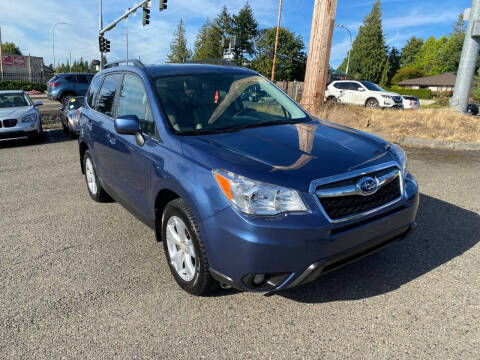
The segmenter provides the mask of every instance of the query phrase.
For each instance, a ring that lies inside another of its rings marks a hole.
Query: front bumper
[[[40,124],[38,120],[34,122],[28,122],[24,123],[20,122],[15,126],[11,127],[0,127],[0,139],[7,139],[14,138],[23,137],[30,136],[28,137],[34,136],[39,133],[40,129]]]
[[[200,224],[209,261],[212,276],[223,284],[244,290],[255,291],[273,291],[296,286],[312,281],[322,274],[368,255],[391,243],[404,237],[414,228],[419,199],[417,184],[410,174],[405,183],[405,194],[401,201],[378,212],[360,219],[338,224],[333,224],[327,221],[318,208],[308,204],[312,210],[309,214],[297,215],[292,214],[273,217],[251,217],[240,214],[231,207],[221,211]],[[258,287],[252,281],[255,274],[265,274],[265,278],[270,281]]]

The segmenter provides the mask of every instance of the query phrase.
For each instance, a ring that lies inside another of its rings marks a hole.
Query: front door
[[[111,146],[111,150],[114,152],[116,176],[115,183],[117,193],[143,215],[148,217],[151,215],[148,201],[150,190],[150,176],[153,164],[153,156],[154,148],[158,145],[156,128],[144,83],[140,77],[132,73],[126,73],[124,77],[118,99],[117,113],[116,117],[120,117],[128,115],[135,115],[139,120],[141,129],[145,142],[142,146],[138,145],[135,136],[114,134],[115,144]]]

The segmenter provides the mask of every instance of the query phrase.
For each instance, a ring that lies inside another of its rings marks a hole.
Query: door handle
[[[114,145],[116,143],[116,139],[110,134],[107,134],[107,138],[110,144]]]

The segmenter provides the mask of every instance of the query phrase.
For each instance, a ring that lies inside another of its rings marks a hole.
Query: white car
[[[402,95],[404,109],[411,109],[418,110],[420,107],[420,102],[418,98],[413,96],[407,95]]]
[[[359,105],[374,108],[378,107],[385,108],[403,108],[403,99],[399,94],[386,91],[377,85],[373,83],[365,81],[341,80],[330,83],[325,94],[325,100],[329,103],[337,103],[353,105]]]
[[[24,137],[28,137],[32,139],[40,139],[43,133],[38,107],[44,104],[40,101],[33,103],[29,96],[24,91],[18,90],[9,90],[7,91],[0,91],[0,139]]]

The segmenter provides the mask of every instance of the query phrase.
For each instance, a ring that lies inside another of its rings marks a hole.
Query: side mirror
[[[33,106],[36,107],[42,106],[43,104],[43,102],[41,101],[38,101],[34,102]]]
[[[57,109],[62,112],[65,110],[64,106],[61,106]]]
[[[358,91],[363,92],[366,90],[362,87],[360,87],[359,86]]]
[[[115,129],[118,134],[127,135],[134,135],[141,132],[139,121],[136,115],[126,115],[115,119],[114,121],[114,125]]]

